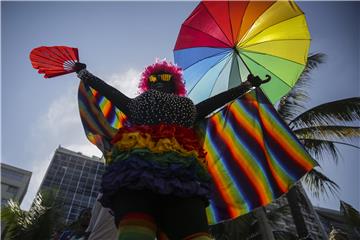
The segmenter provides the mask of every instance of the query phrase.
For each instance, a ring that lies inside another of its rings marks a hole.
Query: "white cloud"
[[[29,154],[29,168],[33,173],[29,188],[22,205],[23,209],[28,209],[39,187],[56,148],[60,145],[73,151],[80,152],[85,155],[90,156],[96,156],[101,157],[101,152],[86,139],[79,115],[77,101],[77,86],[74,84],[63,96],[53,101],[49,106],[48,110],[43,115],[39,117],[37,122],[33,125],[30,142],[37,144],[30,144],[26,150]],[[104,79],[107,83],[118,89],[128,96],[133,97],[137,95],[137,89],[140,72],[134,69],[130,69],[123,73],[115,73]]]
[[[76,126],[79,120],[78,114],[76,94],[76,89],[73,88],[60,98],[52,102],[45,116],[40,117],[39,122],[39,128],[54,137],[59,137],[63,135],[63,131]]]
[[[134,97],[139,94],[138,93],[138,87],[140,76],[140,72],[136,70],[131,68],[124,74],[119,74],[119,73],[111,75],[109,78],[109,84],[120,90],[122,92],[129,97]]]

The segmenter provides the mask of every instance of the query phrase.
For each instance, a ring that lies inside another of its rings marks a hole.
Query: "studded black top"
[[[192,127],[195,121],[196,111],[195,105],[193,103],[189,98],[177,96],[178,95],[165,93],[155,90],[150,90],[143,93],[135,98],[129,102],[128,108],[130,112],[128,116],[129,121],[134,124],[141,125],[150,125],[163,123],[168,124],[177,124],[186,127]]]

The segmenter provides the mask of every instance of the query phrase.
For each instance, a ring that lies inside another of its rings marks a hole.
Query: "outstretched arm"
[[[223,106],[233,100],[241,96],[251,89],[253,87],[257,87],[261,85],[263,83],[269,82],[271,77],[267,75],[267,80],[266,78],[263,82],[258,76],[255,77],[251,74],[248,75],[247,81],[236,87],[230,89],[222,93],[216,95],[201,102],[197,104],[196,105],[197,113],[197,117],[196,121],[203,119],[208,115],[217,109]]]
[[[99,92],[102,95],[108,99],[119,109],[126,114],[128,113],[128,108],[129,102],[133,100],[132,99],[128,97],[121,92],[115,88],[109,85],[99,78],[95,76],[88,71],[86,69],[86,65],[81,63],[77,63],[77,76],[88,85]]]

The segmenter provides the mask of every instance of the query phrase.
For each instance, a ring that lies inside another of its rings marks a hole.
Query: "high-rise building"
[[[29,171],[19,168],[3,163],[1,163],[1,206],[7,203],[8,199],[12,199],[17,202],[21,203],[27,191],[30,180],[32,173]]]
[[[62,203],[63,220],[67,223],[76,220],[81,210],[88,208],[92,208],[96,200],[96,198],[99,192],[101,177],[105,169],[104,164],[100,158],[94,156],[90,157],[86,156],[79,152],[74,152],[59,146],[56,150],[48,168],[44,178],[40,186],[40,191],[45,190],[52,189],[56,191],[56,200]]]

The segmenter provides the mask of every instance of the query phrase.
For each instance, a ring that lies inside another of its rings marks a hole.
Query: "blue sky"
[[[78,80],[74,74],[51,79],[44,79],[32,67],[29,60],[29,54],[32,48],[44,45],[65,45],[79,48],[80,60],[86,63],[90,71],[120,89],[129,96],[135,96],[138,76],[144,67],[154,62],[155,58],[166,58],[173,61],[172,51],[181,24],[198,2],[185,2],[1,2],[2,59],[1,106],[1,161],[33,172],[28,192],[22,205],[25,209],[29,207],[48,166],[55,149],[60,145],[88,155],[99,155],[98,151],[85,139],[77,108],[77,93]],[[327,61],[314,71],[312,84],[309,88],[311,99],[307,108],[326,102],[350,97],[359,96],[359,56],[360,20],[356,13],[360,10],[360,2],[297,2],[306,15],[312,38],[311,52],[322,52],[328,55]],[[341,186],[339,197],[360,209],[359,151],[349,147],[340,147],[343,158],[337,166],[328,159],[321,162],[324,172]],[[330,196],[330,198],[317,200],[312,198],[314,205],[338,209],[339,205],[337,198]]]

